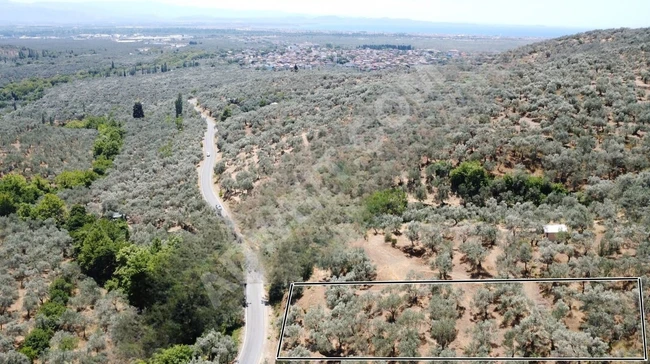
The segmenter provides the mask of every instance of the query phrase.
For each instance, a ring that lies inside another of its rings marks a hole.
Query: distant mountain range
[[[226,28],[277,29],[338,31],[356,31],[406,33],[451,34],[478,35],[513,37],[553,37],[576,33],[587,29],[537,26],[484,25],[478,24],[438,23],[405,19],[340,17],[336,16],[311,16],[279,12],[257,11],[242,11],[162,4],[150,1],[77,3],[55,2],[18,3],[5,0],[0,0],[0,24],[5,26],[38,25],[123,26],[127,25],[140,26],[210,26]]]

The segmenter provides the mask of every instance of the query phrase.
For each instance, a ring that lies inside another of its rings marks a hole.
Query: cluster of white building
[[[274,70],[290,69],[296,66],[301,69],[323,66],[337,66],[350,67],[361,70],[376,70],[404,66],[411,66],[436,63],[443,59],[453,57],[464,56],[459,52],[444,52],[436,50],[418,50],[373,49],[357,48],[351,49],[324,47],[311,43],[291,45],[272,51],[256,49],[246,49],[236,53],[228,53],[227,61],[237,63],[244,67],[273,69]]]

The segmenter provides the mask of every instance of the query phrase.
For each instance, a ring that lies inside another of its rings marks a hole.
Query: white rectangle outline
[[[524,279],[520,278],[504,279],[460,280],[435,280],[369,281],[329,282],[297,282],[291,283],[284,314],[276,356],[276,361],[407,361],[527,361],[644,361],[648,361],[646,335],[646,327],[643,297],[643,287],[641,277],[603,277],[601,278],[554,278]],[[639,292],[639,307],[642,324],[643,357],[520,357],[515,358],[503,357],[320,357],[316,358],[310,357],[281,357],[280,355],[285,326],[294,286],[298,287],[311,286],[352,285],[383,285],[406,284],[476,284],[542,282],[583,282],[585,281],[605,282],[612,281],[637,281]]]

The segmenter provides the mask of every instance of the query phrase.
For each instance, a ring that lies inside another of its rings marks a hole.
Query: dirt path
[[[524,293],[525,293],[527,298],[530,299],[533,305],[541,310],[549,310],[552,306],[552,302],[548,299],[542,296],[540,289],[539,284],[535,282],[526,282],[522,284]]]

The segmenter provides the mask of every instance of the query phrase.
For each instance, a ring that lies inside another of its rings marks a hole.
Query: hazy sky
[[[439,22],[458,22],[488,24],[538,25],[565,27],[594,28],[629,27],[650,27],[650,0],[469,0],[280,0],[157,0],[160,2],[222,9],[243,10],[263,10],[287,12],[297,14],[350,16],[403,18]],[[12,0],[22,2],[94,2],[86,0]]]

